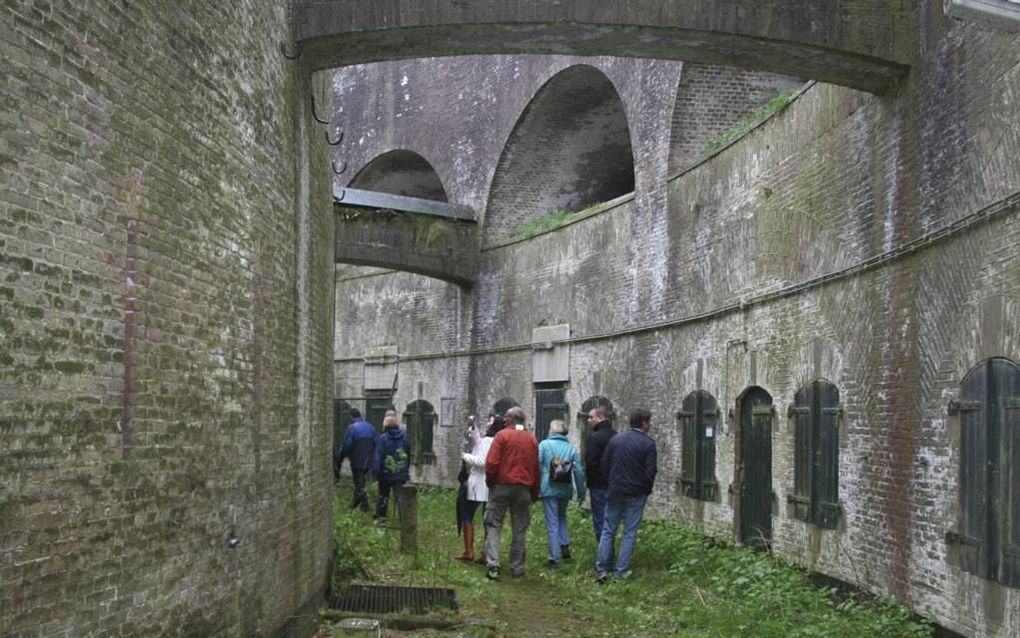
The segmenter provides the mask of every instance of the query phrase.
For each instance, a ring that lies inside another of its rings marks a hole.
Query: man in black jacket
[[[630,429],[612,438],[607,445],[600,464],[601,470],[606,474],[608,481],[605,521],[598,547],[596,565],[597,582],[603,583],[608,577],[613,555],[613,547],[617,530],[622,520],[624,529],[613,578],[620,580],[630,576],[629,566],[647,497],[651,493],[657,470],[657,454],[655,442],[647,435],[652,414],[646,409],[638,409],[630,414]]]
[[[585,473],[591,508],[594,534],[597,543],[601,537],[605,514],[606,496],[608,485],[607,476],[601,466],[601,459],[606,447],[610,440],[616,433],[606,415],[606,409],[602,406],[598,406],[589,411],[587,419],[591,430],[585,445]]]

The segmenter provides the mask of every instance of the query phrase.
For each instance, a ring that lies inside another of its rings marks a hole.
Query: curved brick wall
[[[332,223],[308,216],[310,196],[328,201],[328,158],[320,129],[311,130],[306,87],[276,47],[288,30],[285,9],[242,2],[191,5],[57,2],[6,6],[0,46],[3,55],[0,145],[0,589],[0,635],[271,635],[295,628],[292,618],[321,594],[330,550],[329,362],[332,280]],[[326,171],[299,169],[313,160]]]
[[[644,68],[644,78],[662,78],[655,90],[642,90],[638,80],[619,91],[634,135],[636,195],[611,210],[530,240],[483,250],[478,282],[470,292],[400,273],[347,276],[337,282],[346,304],[337,306],[337,393],[352,393],[363,370],[361,354],[367,346],[396,345],[401,357],[397,404],[454,397],[456,415],[487,410],[496,398],[512,395],[533,411],[531,331],[538,326],[570,323],[571,345],[567,401],[574,411],[593,394],[607,396],[621,413],[642,405],[655,412],[661,474],[652,500],[658,513],[676,513],[715,534],[732,539],[737,511],[727,489],[735,479],[739,422],[723,419],[716,447],[717,499],[697,502],[678,493],[680,438],[673,416],[689,393],[703,388],[718,399],[724,416],[749,385],[768,390],[778,408],[773,442],[774,533],[777,552],[812,569],[896,598],[967,636],[1006,636],[1019,632],[1020,591],[963,572],[945,533],[958,528],[960,422],[946,410],[967,371],[986,356],[1020,357],[1020,258],[1017,216],[1020,212],[1020,42],[1017,35],[941,17],[941,7],[928,7],[913,72],[896,90],[879,97],[821,84],[812,86],[772,119],[711,159],[667,181],[670,156],[679,145],[668,124],[676,111],[665,76]],[[838,436],[840,517],[836,529],[824,530],[796,519],[786,497],[793,492],[793,425],[786,415],[797,389],[816,378],[829,379],[838,387],[843,414]],[[423,480],[450,480],[455,469],[456,429],[436,428],[437,466],[419,474]],[[413,333],[371,325],[369,316],[418,317]],[[466,199],[484,193],[485,181],[465,179]],[[529,85],[537,92],[549,74],[535,73]],[[491,119],[468,120],[469,125],[492,129]],[[671,86],[684,86],[684,74],[673,71]],[[404,137],[402,121],[385,135]],[[522,93],[519,74],[511,82],[514,96]],[[427,155],[431,142],[423,138],[419,151]],[[465,92],[464,103],[486,98]],[[498,59],[489,74],[509,65]]]

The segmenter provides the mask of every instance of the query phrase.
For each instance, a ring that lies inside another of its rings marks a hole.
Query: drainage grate
[[[423,614],[433,611],[458,609],[454,589],[355,585],[351,585],[333,595],[330,606],[334,609],[351,612],[384,614],[401,612],[416,614]]]

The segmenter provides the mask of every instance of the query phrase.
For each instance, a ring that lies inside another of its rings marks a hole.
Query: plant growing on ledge
[[[559,210],[525,220],[517,227],[511,239],[516,240],[524,239],[550,231],[591,215],[603,208],[604,202],[596,202],[579,211],[573,212],[565,210]]]
[[[699,160],[704,158],[720,150],[749,132],[762,122],[785,107],[797,90],[792,89],[783,92],[775,96],[763,107],[738,122],[725,131],[709,139],[699,156]]]

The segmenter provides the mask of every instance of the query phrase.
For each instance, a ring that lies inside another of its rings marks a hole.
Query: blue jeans
[[[624,528],[615,570],[615,578],[621,578],[629,569],[629,565],[636,541],[638,529],[642,519],[647,495],[638,495],[615,500],[607,500],[605,524],[599,543],[597,552],[596,569],[597,576],[601,578],[608,575],[613,556],[613,547],[617,530],[622,520]]]
[[[607,488],[589,488],[590,502],[593,526],[593,530],[595,535],[596,543],[600,541],[605,518],[605,508],[606,504]]]
[[[558,563],[561,559],[561,546],[566,546],[570,544],[567,519],[567,510],[570,500],[569,498],[543,497],[544,509],[550,560]]]

